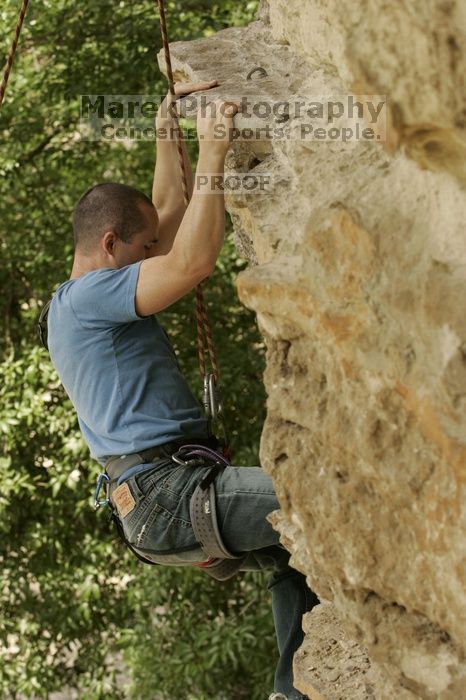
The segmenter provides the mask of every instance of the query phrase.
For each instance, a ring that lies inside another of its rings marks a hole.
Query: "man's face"
[[[116,237],[113,244],[111,253],[118,268],[137,262],[156,255],[159,229],[159,222],[157,213],[155,207],[144,204],[139,204],[140,209],[143,214],[146,223],[144,229],[133,236],[131,242],[125,242]]]

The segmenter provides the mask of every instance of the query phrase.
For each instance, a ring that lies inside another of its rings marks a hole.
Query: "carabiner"
[[[210,419],[215,420],[221,415],[223,414],[223,407],[220,390],[216,383],[215,375],[212,373],[207,373],[204,378],[204,405],[206,417]]]
[[[228,444],[228,437],[226,427],[224,421],[224,416],[223,403],[220,388],[217,386],[215,376],[212,372],[204,376],[204,405],[205,413],[208,423],[209,434],[220,433],[223,438],[223,450]]]
[[[191,467],[198,466],[203,463],[203,460],[198,458],[190,459],[184,459],[180,455],[181,449],[171,455],[171,459],[178,464],[184,466],[189,466]]]
[[[110,501],[109,502],[108,496],[103,500],[99,500],[99,495],[104,481],[110,482],[110,477],[105,473],[101,473],[98,478],[95,491],[94,500],[94,509],[97,510],[101,506],[109,505]]]

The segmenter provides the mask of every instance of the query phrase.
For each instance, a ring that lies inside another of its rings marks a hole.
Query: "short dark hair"
[[[139,205],[143,203],[153,206],[152,202],[142,191],[124,184],[110,182],[97,184],[85,192],[76,204],[73,214],[73,231],[75,248],[86,254],[93,253],[103,233],[111,230],[123,241],[130,242],[135,234],[143,230],[146,222]]]

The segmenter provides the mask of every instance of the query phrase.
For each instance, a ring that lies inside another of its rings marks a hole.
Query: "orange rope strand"
[[[0,88],[0,108],[2,106],[6,89],[12,66],[19,40],[24,19],[28,5],[29,0],[23,0],[18,19],[13,40],[7,57],[3,76]]]
[[[219,379],[219,371],[216,356],[213,338],[206,311],[204,300],[203,291],[200,283],[196,288],[196,309],[197,337],[200,373],[203,380],[206,373],[206,343],[210,361],[215,379],[217,384]],[[160,23],[170,94],[176,96],[175,92],[166,24],[163,0],[157,0],[160,17]],[[183,152],[181,144],[177,138],[177,148],[180,167],[184,203],[187,207],[189,203],[189,197],[187,187],[186,174],[184,165]],[[176,134],[180,133],[178,117],[174,100],[170,106],[170,113],[174,120],[176,125]]]

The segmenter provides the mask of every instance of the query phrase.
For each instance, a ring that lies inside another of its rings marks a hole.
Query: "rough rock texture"
[[[337,700],[363,700],[376,698],[376,692],[381,683],[377,669],[371,665],[366,652],[354,641],[347,638],[335,613],[334,607],[329,603],[316,606],[304,619],[303,629],[306,633],[305,642],[295,655],[294,663],[299,680],[301,690],[314,700],[331,697]],[[397,697],[409,698],[414,696],[401,694]]]
[[[255,311],[269,351],[265,382],[268,393],[268,414],[261,441],[262,466],[273,476],[282,509],[271,516],[292,554],[294,566],[306,573],[310,585],[327,605],[308,614],[304,622],[308,637],[295,660],[295,684],[314,698],[350,700],[354,698],[463,700],[466,696],[466,427],[466,274],[466,4],[458,0],[422,0],[354,3],[347,0],[272,0],[262,3],[256,19],[248,28],[228,28],[209,38],[171,46],[175,79],[219,79],[220,87],[212,93],[227,98],[255,93],[271,99],[332,94],[387,95],[387,140],[370,141],[317,141],[298,139],[301,118],[290,115],[282,124],[290,139],[237,139],[226,158],[228,171],[273,174],[273,186],[266,195],[225,195],[241,249],[252,265],[237,281],[241,300]],[[334,682],[323,671],[322,649],[332,638],[356,645],[359,673],[346,688],[348,658],[343,654],[332,655]],[[239,129],[254,122],[239,114],[234,120]]]

